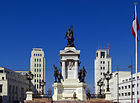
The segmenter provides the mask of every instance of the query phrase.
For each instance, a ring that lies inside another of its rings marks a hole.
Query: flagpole
[[[135,97],[136,95],[135,99],[135,103],[137,103],[137,88],[138,90],[137,85],[137,39],[138,41],[137,36],[137,24],[136,26],[137,20],[136,22],[137,18],[136,9],[136,5],[137,3],[135,1],[134,5],[135,3],[135,20],[136,18],[135,23],[135,27],[136,39],[135,38],[136,46],[136,56],[135,54],[136,58],[135,56],[136,60],[136,64],[135,62],[136,68],[136,84],[135,87],[136,85],[135,93]]]

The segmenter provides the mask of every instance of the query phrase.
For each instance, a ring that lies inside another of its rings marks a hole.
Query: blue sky
[[[119,65],[119,70],[128,70],[128,66],[131,62],[131,56],[133,56],[133,64],[134,62],[135,48],[134,39],[131,32],[132,27],[132,23],[134,11],[134,0],[69,0],[27,0],[0,0],[0,33],[1,37],[0,42],[0,65],[13,70],[28,70],[30,67],[30,56],[32,48],[39,47],[43,48],[45,53],[46,63],[46,84],[47,88],[51,87],[53,80],[53,63],[59,67],[59,56],[58,58],[59,51],[64,49],[67,41],[64,38],[66,32],[72,23],[73,24],[74,30],[75,44],[77,49],[81,50],[81,54],[80,59],[82,63],[80,68],[84,65],[88,73],[87,74],[86,81],[90,88],[93,89],[94,78],[93,77],[94,64],[95,54],[96,50],[101,46],[106,49],[108,43],[110,46],[110,55],[112,58],[112,67],[115,71],[116,66]],[[138,67],[140,67],[140,57],[139,42],[138,45]],[[138,14],[138,18],[140,21],[140,4],[138,1],[137,10]],[[137,33],[140,35],[140,32]]]

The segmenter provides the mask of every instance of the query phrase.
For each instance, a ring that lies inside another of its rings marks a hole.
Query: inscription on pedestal
[[[75,90],[76,89],[65,89],[64,92],[66,94],[73,94]]]

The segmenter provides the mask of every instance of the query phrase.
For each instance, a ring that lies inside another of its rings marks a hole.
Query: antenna
[[[107,49],[108,53],[107,55],[109,58],[109,44],[107,44]]]

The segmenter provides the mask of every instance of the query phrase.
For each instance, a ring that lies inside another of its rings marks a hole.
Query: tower
[[[97,86],[97,82],[100,81],[98,80],[102,78],[103,84],[102,89],[102,93],[103,95],[106,91],[107,84],[105,79],[104,78],[104,73],[106,73],[109,69],[110,74],[111,72],[111,56],[110,58],[108,52],[109,54],[109,48],[108,50],[104,49],[98,49],[96,52],[96,57],[94,61],[94,71],[95,75],[94,73],[95,78],[94,76],[95,81],[94,85],[95,83],[95,94],[99,94],[99,90],[100,91],[98,84]]]
[[[40,84],[42,81],[42,79],[45,83],[45,61],[44,52],[42,48],[33,48],[32,53],[31,51],[30,66],[30,70],[34,76],[33,80],[32,81],[32,82],[34,86],[34,92],[38,94],[41,93],[42,90],[42,88],[45,94],[45,85],[43,89]]]

